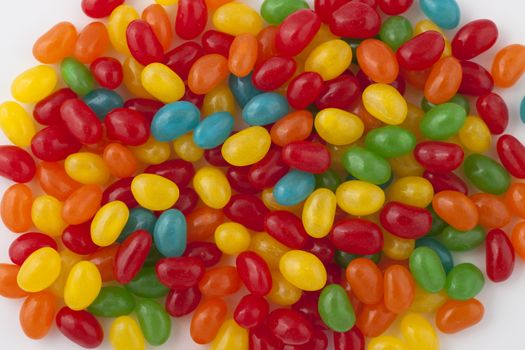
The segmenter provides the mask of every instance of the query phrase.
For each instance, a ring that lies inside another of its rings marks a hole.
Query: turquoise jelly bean
[[[420,6],[422,10],[426,16],[440,27],[446,29],[452,29],[456,28],[459,24],[460,20],[460,10],[459,6],[455,0],[420,0]]]
[[[271,124],[277,121],[287,114],[289,110],[288,103],[285,97],[277,93],[264,93],[256,96],[247,103],[243,109],[242,114],[244,121],[250,125],[255,126],[261,126]]]
[[[179,210],[171,209],[162,213],[155,224],[154,233],[154,241],[157,248],[161,254],[167,257],[178,257],[182,255],[186,248],[186,237],[187,229],[186,220],[183,214]]]
[[[171,141],[193,130],[197,126],[200,121],[200,111],[194,104],[184,101],[180,101],[168,104],[161,108],[155,115],[151,124],[151,134],[159,141],[164,142]]]
[[[62,78],[66,84],[68,86],[76,93],[79,95],[84,96],[91,92],[95,85],[95,81],[90,71],[86,66],[75,59],[70,57],[63,59],[61,66],[61,74]]]
[[[521,102],[520,107],[520,114],[522,122],[525,123],[525,97],[524,97]]]
[[[318,306],[319,313],[324,323],[331,329],[337,332],[347,332],[354,326],[356,319],[354,310],[347,293],[342,286],[335,284],[330,284],[324,288],[319,297]]]
[[[104,119],[108,113],[115,109],[123,107],[124,102],[122,98],[119,94],[114,91],[106,89],[95,89],[83,98],[84,102],[95,112],[97,116],[100,120],[104,120]]]
[[[154,229],[157,218],[151,211],[140,207],[136,207],[138,208],[131,209],[128,220],[118,239],[119,242],[121,242],[127,238],[130,234],[138,230],[144,230],[152,234]]]
[[[416,240],[416,247],[427,247],[433,250],[439,257],[446,273],[448,273],[454,266],[454,262],[453,257],[450,251],[442,244],[438,241],[432,238],[428,237],[424,237]]]
[[[196,145],[204,149],[212,149],[222,144],[230,135],[233,129],[234,123],[234,117],[228,112],[217,112],[207,117],[200,122],[193,132],[193,138]]]
[[[238,104],[242,108],[253,98],[258,95],[263,93],[254,86],[252,80],[252,73],[245,77],[238,77],[234,75],[230,75],[229,80],[229,86]]]
[[[312,193],[315,188],[316,183],[315,176],[309,173],[297,170],[292,170],[280,179],[273,189],[273,195],[275,199],[280,205],[289,206],[295,205],[303,201]]]

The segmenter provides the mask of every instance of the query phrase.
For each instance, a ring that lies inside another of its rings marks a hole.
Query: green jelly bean
[[[316,181],[316,188],[325,188],[329,189],[334,192],[336,191],[337,187],[341,184],[341,180],[338,174],[332,170],[330,169],[325,172],[324,173],[315,175]]]
[[[158,280],[154,266],[145,266],[135,277],[131,282],[125,285],[126,289],[127,289],[132,293],[137,296],[145,298],[159,298],[165,296],[170,290],[166,287]]]
[[[434,236],[440,234],[448,225],[435,211],[432,206],[430,206],[426,209],[430,212],[432,216],[432,225],[430,230],[427,234],[427,236]]]
[[[419,286],[430,293],[436,293],[440,291],[444,288],[446,280],[446,274],[438,254],[432,249],[428,247],[421,247],[414,249],[409,260],[410,270]]]
[[[153,245],[144,263],[144,266],[153,266],[161,259],[165,257],[158,251],[158,250],[155,245]]]
[[[98,296],[93,303],[89,306],[88,311],[95,315],[95,316],[113,318],[128,315],[135,309],[135,301],[131,293],[125,288],[114,286],[108,286],[101,289]]]
[[[485,232],[482,227],[478,226],[471,230],[467,231],[460,231],[453,228],[449,226],[444,229],[440,235],[436,236],[436,239],[440,241],[447,248],[452,251],[468,251],[473,249],[481,245],[485,240]]]
[[[367,149],[385,158],[391,158],[403,156],[413,151],[417,143],[415,135],[411,132],[399,126],[385,126],[373,130],[368,133],[365,140],[365,144]]]
[[[138,207],[133,209],[130,211],[128,220],[119,237],[118,240],[120,242],[124,241],[129,235],[138,230],[145,230],[152,234],[154,229],[157,218],[151,211],[143,208]]]
[[[423,134],[428,138],[434,140],[445,140],[457,134],[458,132],[464,124],[466,119],[466,111],[460,106],[454,103],[445,103],[434,107],[427,112],[421,121],[420,128]]]
[[[336,332],[347,332],[354,326],[356,319],[354,310],[346,292],[342,286],[335,284],[330,284],[324,288],[320,295],[318,303],[318,309],[322,320],[326,326]]]
[[[411,24],[409,20],[402,16],[393,16],[384,21],[379,34],[379,38],[395,51],[402,45],[413,37],[413,29]]]
[[[456,94],[452,99],[447,102],[454,103],[463,107],[466,112],[467,116],[470,112],[470,103],[468,99],[464,96],[460,94]],[[424,97],[423,97],[421,102],[421,106],[424,111],[426,112],[436,106],[436,105],[430,102]]]
[[[416,248],[421,247],[427,247],[432,249],[439,257],[446,273],[448,273],[454,266],[454,262],[453,257],[450,251],[442,244],[434,238],[424,237],[416,240]]]
[[[353,147],[344,153],[342,160],[344,168],[354,177],[360,180],[369,182],[378,185],[388,182],[392,175],[392,171],[389,162],[377,154],[367,149],[360,147]]]
[[[295,12],[302,9],[308,9],[309,7],[308,3],[303,0],[264,0],[264,1],[261,7],[261,14],[265,21],[273,25],[281,23],[286,17]]]
[[[64,59],[61,64],[61,74],[64,81],[73,91],[79,95],[84,96],[90,93],[94,89],[95,83],[94,79],[91,73],[87,67],[75,59],[70,57]]]
[[[161,304],[153,300],[141,300],[137,303],[136,312],[141,329],[146,340],[150,345],[157,346],[164,344],[169,338],[171,334],[171,319]]]
[[[466,300],[476,297],[483,288],[485,281],[483,274],[478,267],[470,263],[462,263],[454,267],[448,274],[445,287],[447,293],[450,298],[457,300]]]
[[[373,261],[377,264],[378,264],[381,259],[381,253],[377,253],[372,255],[364,255],[366,256],[361,255],[351,254],[340,250],[336,250],[334,256],[334,260],[341,268],[346,269],[350,262],[358,258],[364,257]]]
[[[463,170],[466,176],[471,183],[480,190],[484,192],[499,195],[505,193],[509,188],[511,181],[511,177],[505,168],[496,161],[484,155],[478,154],[472,154],[465,159],[463,166]]]

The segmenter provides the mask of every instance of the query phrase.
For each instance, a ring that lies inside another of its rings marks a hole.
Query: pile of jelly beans
[[[192,340],[218,350],[324,350],[333,342],[335,350],[438,350],[438,332],[455,333],[481,322],[485,306],[476,298],[486,281],[503,282],[514,272],[515,254],[525,260],[525,182],[525,146],[506,131],[510,118],[506,103],[493,89],[513,87],[525,70],[525,45],[507,45],[496,54],[490,71],[471,60],[495,46],[499,32],[494,22],[484,19],[467,23],[449,40],[442,31],[459,27],[460,11],[455,0],[320,0],[316,0],[312,11],[304,0],[264,0],[260,13],[240,2],[228,0],[157,0],[140,13],[122,0],[82,0],[82,11],[95,20],[79,31],[69,22],[58,23],[34,42],[33,55],[41,64],[22,72],[12,83],[12,100],[0,104],[0,128],[13,145],[0,146],[0,174],[13,182],[1,199],[1,220],[17,236],[9,248],[10,263],[0,264],[0,296],[22,300],[19,322],[27,337],[40,340],[55,326],[66,338],[85,348],[96,348],[106,335],[115,350],[138,350],[178,340],[170,338],[173,319],[188,315]],[[454,262],[454,254],[475,250],[486,257],[486,266]],[[417,5],[428,18],[413,24],[401,14]],[[110,327],[104,330],[99,321],[110,318]],[[485,155],[495,146],[498,160]]]

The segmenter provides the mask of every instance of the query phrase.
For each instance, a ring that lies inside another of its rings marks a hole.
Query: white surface
[[[59,21],[70,20],[80,28],[91,20],[80,11],[80,0],[40,0],[12,1],[4,0],[1,7],[2,19],[0,23],[0,52],[2,52],[0,71],[0,102],[10,98],[9,86],[12,79],[20,72],[36,63],[31,53],[32,44],[38,36]],[[515,272],[510,280],[502,284],[488,283],[479,298],[486,306],[486,316],[480,325],[457,335],[441,335],[442,350],[491,350],[495,348],[506,349],[525,349],[525,341],[523,336],[525,307],[525,264],[518,260]],[[523,17],[525,2],[517,0],[482,1],[476,0],[459,0],[462,13],[462,23],[479,18],[490,18],[496,22],[500,30],[500,36],[495,48],[481,56],[478,61],[487,66],[497,49],[512,43],[525,43],[525,24]],[[74,344],[64,339],[55,328],[45,340],[36,342],[26,338],[18,325],[18,312],[21,301],[0,298],[0,337],[3,349],[44,350],[81,349]],[[511,113],[511,132],[525,141],[525,126],[519,122],[519,104],[525,92],[525,77],[520,83],[509,91],[501,92],[509,106]],[[195,345],[190,339],[188,326],[189,318],[173,320],[173,332],[168,344],[158,349],[180,349],[189,350],[206,348]],[[16,236],[7,230],[0,223],[0,261],[8,262],[7,247]],[[460,261],[470,259],[484,270],[484,251],[480,250],[473,254],[456,254],[456,259]],[[419,12],[418,6],[414,5],[409,16],[414,23],[423,17]],[[137,5],[141,9],[153,1],[134,0],[126,2]],[[0,179],[0,194],[9,184],[4,179]],[[262,0],[244,1],[258,7]],[[0,135],[0,144],[6,143],[5,137]],[[106,342],[103,349],[111,348]]]

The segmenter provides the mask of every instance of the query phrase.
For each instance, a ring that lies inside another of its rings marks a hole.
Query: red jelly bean
[[[379,33],[381,25],[381,18],[375,9],[368,5],[360,2],[348,2],[333,12],[329,22],[330,29],[334,35],[343,37],[360,38],[370,38],[375,36]]]
[[[35,251],[41,248],[46,247],[50,247],[56,250],[57,249],[57,245],[54,239],[47,235],[40,233],[34,232],[30,232],[24,234],[20,236],[12,242],[9,248],[9,255],[10,259],[14,264],[18,265],[22,265],[29,255],[31,255]]]
[[[136,61],[145,66],[157,62],[164,62],[164,51],[162,45],[156,36],[151,26],[148,22],[141,20],[134,20],[127,26],[126,34],[127,44],[132,55]]]
[[[493,229],[487,234],[486,243],[486,267],[487,275],[492,282],[502,282],[508,279],[511,275],[514,269],[515,259],[515,252],[511,242],[506,233],[500,229]]]
[[[303,171],[316,174],[320,174],[328,170],[331,164],[331,157],[327,148],[323,145],[319,143],[304,141],[290,143],[282,148],[282,158],[285,164],[293,168]]]
[[[316,13],[317,13],[322,21],[326,23],[330,22],[333,13],[342,6],[349,2],[349,0],[315,0],[314,4]]]
[[[0,146],[0,176],[4,177],[18,183],[25,183],[32,180],[36,172],[36,166],[34,161],[30,154],[21,148],[16,146],[11,146],[8,145],[4,146]]]
[[[75,311],[67,307],[63,307],[56,315],[56,323],[57,327],[62,334],[75,343],[86,348],[95,348],[101,345],[104,337],[103,329],[97,319],[91,314],[85,310]]]
[[[305,247],[310,238],[307,234],[303,226],[301,219],[287,211],[273,211],[265,216],[264,225],[265,231],[278,241],[292,249],[301,249]]]
[[[126,238],[119,248],[115,257],[114,272],[117,282],[124,284],[129,283],[137,274],[141,269],[144,264],[152,246],[152,237],[146,230],[138,230]]]
[[[233,315],[234,320],[242,327],[247,329],[255,327],[263,323],[265,320],[269,312],[269,304],[264,297],[259,296],[251,294],[245,296],[240,300],[235,309]]]
[[[461,64],[463,73],[462,78],[462,82],[459,89],[459,93],[472,96],[480,96],[488,94],[491,92],[494,86],[494,81],[491,75],[485,68],[478,64],[474,62],[468,61],[462,61]]]
[[[225,57],[229,56],[230,49],[235,37],[226,33],[221,32],[214,30],[207,30],[203,35],[201,41],[205,54],[219,54]]]
[[[103,134],[102,124],[93,110],[85,103],[79,99],[69,99],[63,103],[60,109],[61,117],[70,132],[77,140],[83,144],[95,144],[102,140]]]
[[[266,325],[263,325],[250,329],[249,340],[249,350],[283,350],[283,345],[281,341],[273,336],[270,331]]]
[[[197,241],[188,243],[188,244],[184,253],[184,257],[192,257],[199,258],[204,263],[205,267],[210,267],[216,265],[220,260],[222,256],[222,252],[219,250],[215,244],[210,242],[205,242]]]
[[[88,16],[94,18],[99,18],[108,17],[115,8],[123,4],[125,0],[82,0],[81,6],[84,13]]]
[[[355,218],[357,219],[347,219],[337,222],[333,227],[329,237],[336,249],[352,254],[364,255],[375,254],[381,251],[383,246],[383,235],[379,226],[371,221]]]
[[[98,83],[103,87],[109,89],[114,89],[118,88],[121,84],[123,80],[123,69],[121,63],[116,59],[112,57],[100,57],[93,61],[90,66],[90,70],[93,76]]]
[[[299,110],[304,109],[317,100],[324,86],[322,77],[318,73],[312,72],[304,72],[293,79],[290,83],[287,89],[287,97],[288,101],[292,107]]]
[[[478,114],[482,118],[493,135],[499,135],[505,131],[509,122],[509,113],[507,105],[503,99],[497,94],[492,92],[479,97],[476,103]]]
[[[318,291],[314,292],[310,292],[304,291],[302,294],[300,299],[296,303],[292,305],[292,309],[303,314],[317,326],[326,327],[321,320],[318,308],[318,303],[320,292]]]
[[[314,334],[313,332],[312,338],[309,342],[303,345],[295,345],[297,346],[290,345],[286,345],[283,350],[326,350],[328,346],[328,339],[326,335],[322,330],[318,329],[314,329]]]
[[[458,168],[462,164],[464,157],[463,149],[459,146],[453,143],[433,141],[429,141],[427,142],[423,142],[417,145],[414,151],[415,158],[424,168],[432,172],[450,172]]]
[[[125,178],[118,180],[107,187],[103,192],[102,205],[114,201],[121,201],[125,203],[129,208],[133,208],[139,206],[133,195],[131,191],[131,185],[133,178],[129,178]]]
[[[263,189],[273,187],[289,170],[289,166],[285,164],[282,158],[282,152],[280,148],[276,147],[272,147],[263,159],[251,166],[249,174],[249,181],[252,186],[258,189]]]
[[[160,282],[169,288],[173,289],[190,288],[196,286],[204,274],[205,268],[204,264],[200,259],[193,257],[178,257],[176,258],[166,258],[159,261],[156,265],[156,272]]]
[[[198,283],[199,289],[204,296],[209,297],[221,297],[231,295],[237,292],[243,285],[236,268],[232,266],[222,266],[210,269],[205,273]]]
[[[420,34],[403,44],[397,51],[396,55],[400,66],[406,69],[419,71],[429,68],[440,59],[445,47],[445,42],[443,36],[439,33],[435,31],[427,31]]]
[[[150,125],[154,116],[158,110],[164,106],[163,102],[147,99],[137,98],[128,100],[124,103],[124,107],[141,113],[145,117]]]
[[[257,232],[261,232],[264,231],[264,225],[265,217],[269,211],[260,198],[253,195],[240,194],[232,196],[228,204],[223,209],[225,215],[231,220],[239,223],[243,225],[247,228]]]
[[[342,272],[340,266],[335,263],[330,263],[326,265],[325,266],[327,273],[327,284],[341,284],[342,280]]]
[[[455,174],[451,172],[447,173],[435,173],[428,171],[424,171],[423,177],[429,181],[432,185],[435,193],[438,193],[443,191],[450,190],[460,192],[466,195],[468,194],[468,185],[459,177]]]
[[[186,83],[185,88],[185,93],[183,97],[182,96],[181,101],[184,101],[189,102],[193,104],[198,108],[202,108],[202,107],[204,100],[205,95],[195,94],[188,86]]]
[[[325,82],[323,87],[315,103],[315,104],[318,109],[333,108],[337,108],[346,110],[350,108],[355,101],[360,97],[361,91],[360,83],[357,78],[350,74],[344,74],[334,79]]]
[[[236,264],[237,270],[242,281],[247,288],[253,295],[264,296],[268,294],[272,287],[272,277],[268,265],[265,260],[254,252],[248,251],[240,254],[236,259]]]
[[[71,225],[67,227],[63,232],[61,238],[62,242],[68,249],[77,254],[82,255],[86,255],[91,254],[98,250],[99,246],[94,243],[91,237],[91,221],[89,221],[79,225]]]
[[[173,317],[181,317],[189,314],[195,310],[198,306],[202,298],[200,291],[197,287],[193,287],[185,289],[174,289],[170,291],[166,298],[165,305],[166,311]]]
[[[222,150],[222,146],[218,146],[218,147],[211,149],[205,150],[204,155],[205,158],[207,162],[211,165],[218,167],[224,167],[229,166],[229,163],[223,158],[221,148]]]
[[[318,15],[313,11],[308,9],[304,9],[295,12],[290,15],[280,24],[279,29],[275,38],[275,44],[278,51],[285,56],[296,56],[307,47],[321,27],[321,21]]]
[[[229,182],[232,188],[236,191],[243,194],[255,194],[261,191],[260,189],[254,188],[249,181],[250,171],[250,166],[238,167],[234,166],[230,166],[227,171],[226,175]]]
[[[166,60],[165,64],[172,70],[179,75],[182,80],[187,80],[190,70],[194,62],[205,54],[204,50],[198,43],[192,42],[187,42],[178,46],[166,53]]]
[[[206,26],[208,18],[208,12],[206,4],[204,0],[179,0],[175,28],[177,35],[183,39],[188,40],[195,38],[202,33]]]
[[[334,344],[335,350],[365,350],[365,339],[362,333],[358,327],[354,326],[351,330],[344,333],[340,333],[334,332]]]
[[[420,238],[427,234],[430,230],[432,225],[432,215],[428,210],[421,208],[411,206],[396,202],[390,202],[384,206],[380,214],[381,225],[389,232],[396,236],[407,239],[415,239]]]
[[[252,78],[254,85],[257,89],[265,91],[272,91],[278,89],[288,81],[294,74],[297,68],[297,64],[293,58],[280,56],[276,56],[270,58],[258,66],[253,73]]]
[[[511,135],[504,135],[499,138],[497,145],[497,151],[500,159],[505,168],[515,177],[521,179],[525,179],[525,146],[515,137]]]
[[[144,174],[145,173],[155,174],[166,178],[176,183],[180,187],[184,187],[188,185],[193,177],[195,173],[194,167],[192,163],[186,161],[181,159],[172,159],[159,164],[149,166],[144,170]]]
[[[378,4],[381,10],[385,13],[392,16],[401,14],[405,12],[412,6],[413,2],[413,0],[378,0]]]
[[[475,20],[468,23],[461,27],[454,37],[451,43],[452,51],[453,55],[460,60],[469,60],[488,50],[496,43],[498,36],[498,30],[496,25],[493,21],[486,19],[481,19],[479,20]]]
[[[52,162],[63,160],[68,156],[78,151],[82,146],[78,140],[71,134],[65,125],[60,124],[58,125],[53,125],[45,128],[36,133],[31,142],[31,149],[34,156],[42,160]]]
[[[313,335],[313,327],[307,318],[299,312],[293,310],[280,308],[273,311],[269,314],[267,322],[268,323],[268,327],[274,336],[280,340],[285,344],[292,345],[300,345],[308,343],[311,339]]]
[[[368,5],[376,10],[377,10],[378,6],[378,0],[351,0],[351,1],[363,3]]]
[[[333,261],[334,256],[335,252],[334,248],[332,244],[328,238],[323,238],[321,239],[314,239],[310,240],[309,244],[305,247],[305,251],[307,251],[313,254],[323,262],[323,264],[327,264]]]
[[[185,187],[187,188],[180,188],[179,198],[175,204],[172,208],[177,209],[185,215],[190,214],[196,207],[199,201],[199,196],[193,188]]]
[[[62,121],[60,114],[60,109],[63,103],[67,100],[78,97],[71,89],[67,88],[63,88],[55,92],[39,102],[35,106],[33,112],[33,116],[35,120],[39,123],[43,125],[52,125],[61,123]]]
[[[126,145],[135,146],[143,144],[148,140],[150,133],[150,129],[149,124],[145,117],[139,112],[126,108],[118,108],[113,110],[105,117],[104,122],[108,134],[108,138],[120,141]]]

